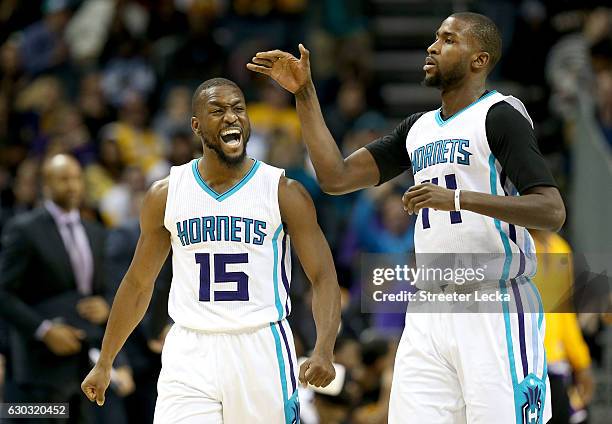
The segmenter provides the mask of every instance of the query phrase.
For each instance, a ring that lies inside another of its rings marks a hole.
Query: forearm
[[[344,159],[338,147],[325,123],[321,110],[314,85],[310,82],[304,89],[296,94],[296,108],[301,124],[303,139],[316,172],[317,178],[322,188],[331,187],[335,182],[339,180],[343,172],[344,164]]]
[[[462,190],[460,196],[461,209],[467,210],[501,220],[505,222],[528,228],[553,231],[559,231],[565,219],[565,211],[563,206],[541,194],[527,194],[519,196],[499,196],[483,193]]]
[[[314,353],[330,358],[332,357],[336,338],[340,323],[340,291],[335,277],[328,277],[317,282],[313,283],[313,289],[312,310],[316,328],[317,335]]]
[[[153,283],[144,288],[140,287],[136,282],[126,277],[122,282],[118,290],[113,303],[103,339],[101,353],[99,363],[106,366],[111,366],[116,356],[124,344],[128,337],[142,319],[150,302],[153,290]]]

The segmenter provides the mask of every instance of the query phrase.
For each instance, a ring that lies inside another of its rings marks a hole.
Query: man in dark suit
[[[11,374],[16,390],[7,394],[5,401],[36,402],[70,402],[70,422],[88,422],[88,409],[80,392],[80,381],[88,365],[88,349],[99,344],[104,325],[109,315],[109,305],[106,297],[103,271],[105,232],[100,225],[81,220],[78,208],[83,197],[84,187],[81,167],[75,159],[66,155],[57,155],[48,160],[43,167],[45,201],[42,207],[15,217],[5,226],[2,238],[3,250],[0,259],[0,315],[11,325],[10,346],[11,351],[10,360]]]

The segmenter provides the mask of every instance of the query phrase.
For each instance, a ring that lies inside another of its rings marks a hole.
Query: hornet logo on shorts
[[[287,424],[300,424],[300,407],[297,389],[292,396],[285,402],[285,418]]]
[[[540,413],[542,405],[542,392],[539,386],[533,380],[529,382],[536,387],[528,387],[525,394],[527,398],[527,402],[523,405],[522,409],[523,413],[523,424],[539,424]]]

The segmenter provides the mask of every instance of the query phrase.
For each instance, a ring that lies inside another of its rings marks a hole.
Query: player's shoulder
[[[145,212],[149,211],[153,213],[157,213],[162,212],[162,216],[165,210],[169,187],[169,182],[170,178],[167,177],[160,180],[156,181],[151,185],[146,194],[143,203],[143,209]]]
[[[279,180],[279,200],[282,200],[282,198],[287,197],[293,200],[310,200],[310,196],[308,192],[304,186],[298,181],[287,177],[282,175]]]
[[[312,198],[304,186],[300,182],[284,176],[279,179],[278,202],[282,221],[287,224],[291,228],[295,226],[300,226],[305,222],[309,222],[313,219],[316,220],[316,212]]]
[[[504,99],[494,104],[488,109],[487,116],[487,120],[510,120],[515,119],[520,116],[522,116],[518,110],[513,106],[509,103],[507,99]]]
[[[414,113],[406,117],[400,122],[399,127],[401,127],[404,131],[408,132],[414,124],[427,114],[431,114],[435,112],[436,111],[420,111],[415,113]]]
[[[154,197],[166,197],[168,192],[169,183],[170,177],[168,176],[156,181],[152,184],[147,193]]]
[[[527,123],[533,128],[533,122],[523,102],[518,98],[511,95],[505,95],[501,93],[495,92],[491,98],[492,104],[487,108],[486,120],[487,126],[494,125],[515,124],[517,123],[522,126],[522,124]]]

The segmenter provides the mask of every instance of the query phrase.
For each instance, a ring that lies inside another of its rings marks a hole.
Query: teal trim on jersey
[[[288,421],[288,415],[285,406],[288,399],[287,383],[286,378],[285,364],[282,351],[280,336],[276,327],[276,323],[270,323],[270,327],[274,338],[277,358],[279,369],[282,390],[283,400],[283,405],[285,420],[286,424]]]
[[[542,302],[541,297],[537,288],[529,278],[529,285],[535,296],[538,302],[539,308],[538,328],[541,330],[544,316],[543,311],[543,306]]]
[[[537,370],[539,359],[539,334],[538,327],[536,323],[535,316],[534,302],[532,300],[532,296],[528,293],[524,293],[529,305],[532,336],[533,363],[533,373],[537,375]],[[525,291],[530,291],[531,288],[525,287]],[[527,283],[525,286],[529,285]]]
[[[547,370],[547,358],[546,351],[547,350],[543,349],[544,358],[542,379],[544,383],[544,387],[543,390],[544,394],[543,396],[544,402],[546,399],[546,381],[548,377]],[[544,410],[544,408],[541,409]]]
[[[198,165],[200,159],[194,159],[192,162],[192,170],[195,178],[197,182],[203,190],[216,200],[220,202],[224,200],[229,197],[236,192],[246,184],[253,176],[259,167],[261,161],[255,160],[252,166],[245,176],[236,184],[225,192],[221,194],[218,193],[208,186],[201,176],[199,172]]]
[[[463,112],[467,110],[481,101],[498,92],[496,90],[492,90],[475,101],[457,112],[447,119],[443,120],[441,116],[441,108],[436,111],[435,115],[435,119],[439,126],[443,126],[450,122],[456,117]]]
[[[534,293],[535,296],[538,301],[539,309],[539,313],[538,328],[540,332],[542,329],[542,325],[544,317],[544,313],[542,301],[537,288],[530,279],[528,279],[530,287]],[[547,358],[545,348],[544,350],[544,358],[543,369],[542,380],[545,381],[547,377]]]
[[[192,162],[192,170],[197,183],[201,186],[200,187],[212,197],[216,199],[219,195],[206,184],[199,173],[198,166],[199,159],[194,159]]]
[[[508,304],[502,301],[502,308],[504,317],[506,341],[507,345],[508,357],[513,387],[513,393],[515,408],[515,417],[518,424],[522,424],[522,414],[519,396],[519,385],[517,377],[513,347],[511,327]],[[494,218],[494,222],[502,240],[505,254],[505,259],[502,274],[499,283],[501,293],[504,298],[508,292],[506,282],[508,278],[512,257],[512,252],[508,237],[503,231],[501,227],[501,223],[498,219]],[[492,153],[489,157],[490,181],[491,194],[497,195],[497,172],[495,166],[495,158]]]
[[[283,307],[280,300],[278,285],[279,263],[278,239],[281,231],[283,228],[283,224],[281,223],[275,232],[272,240],[273,254],[273,282],[275,298],[275,304],[278,314],[278,321],[282,320],[283,316]]]

